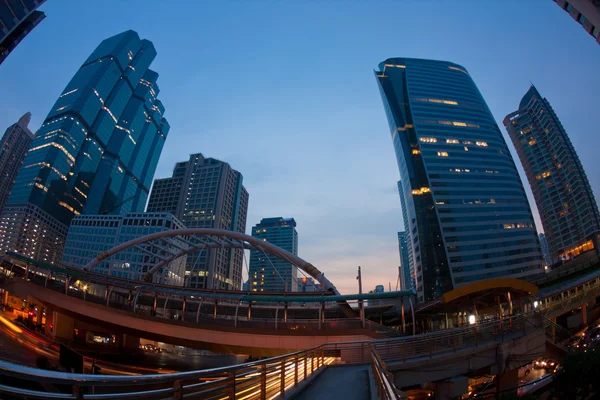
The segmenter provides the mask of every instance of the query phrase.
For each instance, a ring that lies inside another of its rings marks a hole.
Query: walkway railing
[[[137,296],[127,299],[128,293],[119,293],[115,290],[105,293],[104,297],[92,294],[69,285],[68,277],[64,279],[48,274],[43,276],[41,272],[28,271],[16,265],[12,272],[16,280],[27,275],[29,282],[68,296],[89,302],[129,312],[134,312],[142,318],[155,318],[165,320],[175,324],[179,321],[200,324],[209,329],[213,326],[221,326],[235,328],[244,328],[287,331],[297,333],[301,332],[330,331],[347,331],[351,330],[368,332],[372,333],[371,337],[396,337],[405,336],[401,332],[366,319],[356,318],[325,318],[321,311],[317,311],[317,318],[311,319],[284,318],[284,307],[272,308],[275,314],[273,318],[247,317],[248,309],[238,311],[234,303],[222,302],[218,303],[213,300],[201,301],[189,301],[183,310],[169,310],[166,306],[166,302],[154,312],[151,306],[143,306],[137,302]],[[223,315],[218,312],[221,305],[227,305],[232,311],[233,315]]]
[[[543,318],[538,312],[508,317],[498,320],[486,322],[466,327],[456,328],[420,335],[395,339],[384,339],[372,341],[376,351],[382,360],[406,363],[421,359],[430,359],[441,355],[455,353],[464,349],[480,347],[492,343],[501,343],[543,329]]]

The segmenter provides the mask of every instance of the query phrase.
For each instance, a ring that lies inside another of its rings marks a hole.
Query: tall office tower
[[[18,171],[33,140],[34,136],[28,127],[32,115],[28,112],[20,118],[18,122],[9,127],[0,141],[0,210],[2,209],[8,197],[16,178]]]
[[[509,114],[503,121],[523,165],[539,211],[551,256],[553,261],[569,259],[598,246],[600,235],[600,216],[596,201],[584,170],[573,146],[565,130],[548,101],[542,97],[535,87],[531,87],[520,102],[518,111]]]
[[[571,16],[575,20],[582,25],[585,31],[594,37],[596,41],[600,44],[600,0],[554,0],[557,4]]]
[[[165,109],[157,98],[158,88],[156,84],[158,74],[148,68],[157,53],[150,41],[140,39],[136,32],[126,31],[103,41],[82,65],[58,99],[39,130],[21,168],[0,220],[0,251],[16,251],[30,257],[40,256],[43,261],[60,262],[68,225],[74,215],[120,213],[143,211],[156,167],[169,127],[162,115]]]
[[[249,273],[251,285],[251,290],[256,291],[279,292],[294,292],[298,291],[298,286],[297,269],[293,264],[258,251],[252,251],[250,255]],[[295,255],[298,255],[298,234],[296,230],[296,221],[292,218],[273,217],[275,218],[263,218],[260,223],[252,228],[252,236],[275,245]]]
[[[414,286],[412,277],[413,275],[410,268],[411,264],[409,260],[409,234],[405,231],[398,232],[399,251],[400,255],[401,267],[401,279],[400,284],[402,290],[408,290]]]
[[[297,278],[297,291],[300,292],[316,292],[321,291],[321,285],[316,281],[312,278],[303,276],[305,277],[301,277]]]
[[[552,258],[550,252],[545,235],[546,234],[539,234],[539,240],[543,257],[544,265],[545,268],[551,267],[552,263]]]
[[[388,120],[401,178],[402,205],[408,222],[405,226],[409,239],[409,250],[412,254],[411,270],[415,271],[415,286],[418,301],[427,301],[466,283],[497,277],[524,278],[541,273],[542,258],[533,219],[526,196],[515,165],[500,131],[482,96],[467,71],[461,66],[450,62],[402,58],[392,58],[381,63],[376,74]]]
[[[28,0],[10,1],[6,0],[0,2],[0,64],[4,61],[10,52],[16,48],[16,47],[34,27],[38,25],[45,17],[45,13],[35,10],[46,0]]]
[[[242,183],[244,177],[227,163],[211,158],[206,158],[201,154],[192,154],[188,161],[177,163],[171,178],[155,179],[147,208],[148,212],[171,212],[188,228],[215,228],[245,233],[249,194]],[[197,288],[240,290],[244,257],[242,249],[202,249],[188,254],[186,269],[186,286]]]
[[[120,215],[79,215],[73,219],[69,228],[62,263],[69,266],[81,269],[99,254],[121,244],[145,235],[175,229],[182,229],[186,227],[170,213],[129,213]],[[134,280],[142,280],[146,274],[160,260],[137,247],[132,247],[112,256],[93,267],[92,271],[122,278]],[[186,256],[181,256],[155,272],[152,276],[153,283],[181,286],[184,284]],[[179,250],[175,247],[171,246],[170,250]]]

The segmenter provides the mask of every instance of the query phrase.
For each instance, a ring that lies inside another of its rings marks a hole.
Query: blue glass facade
[[[413,281],[414,277],[414,271],[411,271],[411,264],[409,258],[409,248],[408,244],[410,239],[408,233],[404,231],[402,232],[398,232],[399,249],[401,265],[401,279],[402,277],[401,286],[401,290],[408,290],[414,287]]]
[[[46,0],[10,0],[0,2],[0,65],[10,53],[27,35],[36,26],[45,18],[45,13],[36,10]]]
[[[84,63],[61,94],[38,132],[17,178],[9,203],[33,203],[67,225],[73,216],[81,213],[94,214],[143,211],[157,164],[169,127],[163,116],[164,108],[158,98],[157,73],[148,69],[156,53],[151,41],[143,40],[133,31],[127,31],[103,41]]]
[[[61,94],[37,133],[17,177],[7,205],[21,205],[10,214],[2,213],[2,222],[12,221],[16,218],[25,226],[30,220],[22,211],[29,208],[22,205],[31,204],[48,215],[42,219],[63,224],[65,229],[48,231],[45,236],[54,236],[58,242],[64,241],[65,237],[60,237],[74,216],[80,214],[115,214],[143,211],[161,151],[170,127],[163,117],[164,107],[158,99],[157,73],[148,68],[157,54],[151,41],[140,39],[135,31],[126,31],[103,41],[82,65]],[[30,254],[39,253],[39,249],[25,249],[13,239],[23,234],[7,227],[3,234],[9,239],[2,248]],[[34,236],[19,238],[19,242],[33,242]],[[60,257],[47,261],[60,262]]]
[[[293,292],[298,291],[298,287],[297,268],[292,264],[273,256],[257,251],[252,251],[250,255],[249,273],[250,277],[249,282],[252,291],[281,292]],[[259,239],[269,242],[295,255],[298,255],[298,234],[296,230],[296,221],[292,218],[286,218],[277,217],[273,218],[265,218],[258,224],[252,228],[252,236]]]
[[[430,300],[458,286],[474,281],[496,277],[514,277],[521,278],[540,274],[542,263],[540,249],[530,208],[513,160],[500,131],[482,96],[465,68],[454,63],[406,58],[392,58],[381,63],[376,75],[388,120],[401,178],[399,186],[406,230],[409,236],[410,270],[414,271],[418,302]]]

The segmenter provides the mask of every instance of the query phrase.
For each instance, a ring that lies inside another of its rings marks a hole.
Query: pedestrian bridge
[[[471,327],[450,329],[443,334],[430,334],[399,338],[330,343],[268,359],[224,368],[167,374],[135,376],[82,375],[34,369],[0,361],[0,376],[4,377],[0,393],[38,398],[73,399],[119,399],[134,398],[157,399],[185,398],[212,399],[271,399],[296,396],[300,398],[314,398],[310,393],[319,392],[319,387],[344,387],[338,394],[351,387],[358,393],[368,394],[368,398],[396,399],[408,397],[397,388],[405,386],[410,382],[424,382],[434,376],[436,380],[462,373],[463,370],[446,371],[436,368],[434,373],[432,366],[452,362],[454,367],[464,365],[465,371],[483,367],[468,364],[475,359],[487,359],[490,367],[503,368],[509,358],[524,357],[545,341],[543,317],[537,313],[529,315],[519,315]],[[41,383],[58,386],[65,385],[73,390],[68,393],[47,393],[35,386]],[[460,389],[441,384],[436,393],[454,393]],[[501,376],[499,388],[515,383],[503,378],[505,369],[495,371]],[[424,370],[418,365],[430,365]],[[481,356],[495,353],[494,357]]]

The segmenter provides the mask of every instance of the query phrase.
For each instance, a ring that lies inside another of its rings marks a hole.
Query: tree
[[[562,370],[557,373],[553,386],[552,394],[550,398],[555,400],[570,399],[574,400],[591,398],[595,394],[600,394],[600,343],[596,343],[589,345],[585,345],[567,354],[564,361]]]

